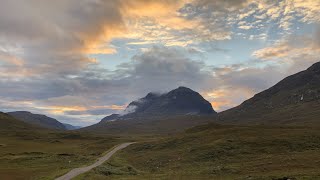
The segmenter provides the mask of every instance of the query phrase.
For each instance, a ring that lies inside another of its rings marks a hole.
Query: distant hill
[[[244,102],[240,105],[229,110],[219,113],[218,117],[220,122],[229,123],[255,123],[259,124],[263,123],[288,124],[299,124],[304,125],[308,124],[312,125],[315,124],[320,124],[320,61],[306,70],[285,78],[274,86],[262,92],[257,94],[252,98]]]
[[[17,119],[27,123],[42,127],[44,128],[62,130],[66,130],[67,128],[61,123],[55,119],[44,115],[38,114],[34,114],[30,112],[24,111],[18,111],[14,112],[9,112],[8,114],[16,118]]]
[[[64,127],[68,130],[72,130],[79,129],[82,127],[80,126],[74,126],[70,124],[64,123],[63,122]]]
[[[200,94],[186,87],[180,87],[164,94],[149,93],[144,97],[130,103],[127,107],[122,115],[118,114],[113,114],[102,119],[100,123],[81,129],[83,131],[108,132],[108,133],[115,132],[119,133],[124,132],[137,132],[141,133],[146,132],[151,132],[155,133],[160,132],[166,133],[175,132],[181,130],[210,121],[208,117],[216,113],[209,102],[204,99]],[[198,118],[203,116],[205,118]]]
[[[31,130],[38,127],[31,125],[22,121],[18,120],[12,116],[8,114],[1,112],[0,113],[0,130],[3,131],[9,131],[26,130]]]

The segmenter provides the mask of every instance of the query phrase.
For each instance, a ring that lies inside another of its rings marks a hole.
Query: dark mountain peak
[[[191,114],[205,114],[216,113],[212,108],[211,104],[207,101],[198,93],[186,87],[180,87],[165,94],[149,93],[145,97],[132,102],[128,106],[125,111],[125,115],[121,116],[123,118],[135,116],[146,116],[150,117],[159,116],[169,116]],[[109,120],[111,118],[108,116],[102,120]]]
[[[161,94],[153,93],[149,93],[143,98],[141,98],[130,103],[124,111],[119,115],[111,115],[106,117],[97,124],[83,129],[82,130],[109,132],[116,131],[126,133],[130,131],[136,131],[140,132],[144,131],[153,132],[159,132],[161,131],[170,132],[172,128],[175,131],[187,128],[204,123],[206,123],[211,119],[211,115],[216,113],[213,109],[210,102],[206,101],[200,94],[186,87],[180,87],[167,93]]]
[[[188,93],[192,92],[196,92],[191,89],[183,86],[181,86],[179,87],[178,88],[171,91],[172,92],[190,92]]]
[[[154,99],[160,97],[158,96],[162,96],[160,94],[152,92],[151,92],[147,94],[148,95],[143,98],[146,99]]]
[[[315,72],[320,73],[320,62],[318,62],[312,65],[312,66],[307,69],[307,71],[311,71]]]
[[[191,95],[202,96],[197,92],[196,92],[189,88],[185,87],[182,87],[182,86],[178,88],[171,91],[166,94],[168,96],[173,96],[171,95],[178,96],[176,95],[181,96],[186,96],[190,95],[193,96]]]
[[[103,121],[109,121],[114,120],[120,117],[120,114],[112,114],[108,116],[106,116],[106,117],[101,120]]]
[[[180,86],[176,89],[175,90],[186,91],[193,91],[193,90],[187,87],[181,86]],[[173,90],[173,91],[174,91],[174,90]]]

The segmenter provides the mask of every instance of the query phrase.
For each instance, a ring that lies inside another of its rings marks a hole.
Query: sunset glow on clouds
[[[320,1],[316,0],[156,0],[67,0],[47,1],[31,0],[25,1],[3,0],[0,9],[0,111],[26,110],[55,117],[64,122],[79,125],[87,125],[97,122],[106,115],[122,111],[129,102],[152,91],[165,92],[180,86],[187,86],[199,92],[210,101],[216,110],[221,111],[239,104],[256,93],[273,85],[286,76],[302,70],[319,60],[320,50]]]

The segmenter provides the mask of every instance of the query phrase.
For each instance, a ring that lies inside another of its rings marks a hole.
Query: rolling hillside
[[[306,70],[285,78],[274,86],[262,92],[257,94],[252,98],[247,100],[240,105],[236,107],[223,112],[219,113],[218,118],[219,116],[218,122],[222,123],[237,124],[281,124],[304,125],[320,125],[320,61]]]
[[[1,132],[6,131],[4,132],[11,131],[28,130],[36,129],[40,127],[38,127],[33,125],[31,125],[22,121],[18,120],[12,116],[8,114],[1,112],[0,113],[0,128]]]
[[[38,114],[34,114],[26,111],[17,111],[15,112],[11,112],[7,113],[9,114],[17,119],[18,119],[27,123],[31,124],[45,128],[51,129],[62,130],[67,130],[65,126],[54,118],[51,118],[45,115]]]
[[[107,150],[115,145],[128,140],[124,140],[110,136],[99,136],[87,134],[82,134],[71,131],[63,131],[52,129],[43,128],[38,126],[21,121],[8,114],[0,112],[0,180],[31,179],[55,179],[71,169],[82,166],[93,162]]]

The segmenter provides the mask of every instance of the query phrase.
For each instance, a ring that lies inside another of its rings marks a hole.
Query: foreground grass
[[[77,178],[78,179],[282,179],[286,178],[297,179],[316,179],[320,178],[320,140],[320,133],[319,129],[299,127],[239,127],[227,126],[208,125],[197,127],[189,130],[185,133],[174,137],[161,139],[154,141],[140,143],[130,146],[116,154],[110,161],[99,167]]]
[[[2,133],[0,137],[0,179],[53,179],[65,173],[74,168],[80,167],[94,162],[97,158],[102,156],[105,151],[122,142],[126,141],[127,139],[108,136],[100,136],[68,132],[37,131],[33,132],[27,131],[21,131],[9,134]]]

